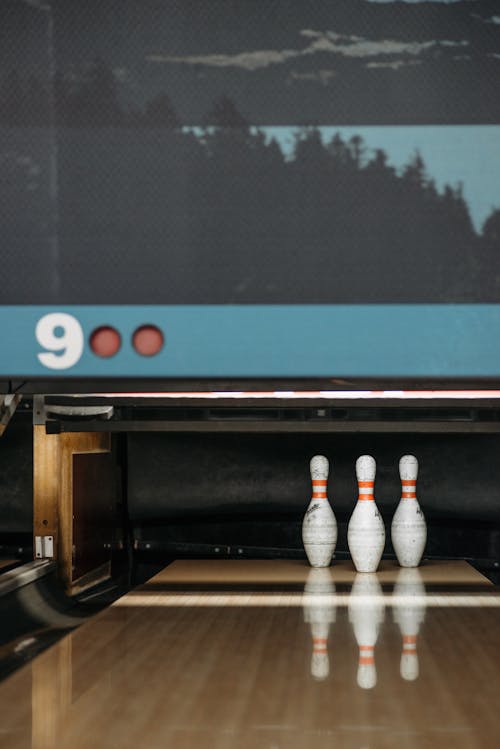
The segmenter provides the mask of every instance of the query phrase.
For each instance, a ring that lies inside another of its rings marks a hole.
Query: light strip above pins
[[[417,499],[416,490],[416,482],[418,474],[418,462],[416,457],[412,455],[405,455],[400,459],[399,468],[402,486],[401,498],[393,518],[391,528],[392,543],[400,566],[405,567],[417,567],[420,563],[425,547],[427,535],[427,529],[425,519]]]
[[[334,514],[327,497],[327,483],[329,471],[329,463],[327,457],[320,455],[315,455],[310,462],[310,469],[312,484],[312,497],[303,520],[302,529],[302,536],[304,547],[311,567],[326,567],[330,565],[337,541],[337,523]]]

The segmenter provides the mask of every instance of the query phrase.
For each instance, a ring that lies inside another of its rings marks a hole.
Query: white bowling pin
[[[416,481],[418,473],[418,462],[416,456],[406,455],[400,459],[399,468],[402,485],[402,495],[392,521],[391,530],[392,543],[399,563],[402,567],[415,567],[419,565],[424,551],[427,535],[427,531],[425,519],[416,497]]]
[[[310,624],[313,647],[311,659],[311,675],[318,681],[326,679],[330,672],[330,667],[328,651],[328,638],[331,624],[335,621],[336,616],[335,593],[335,588],[330,569],[326,568],[310,569],[304,590],[304,620]]]
[[[349,617],[359,649],[359,655],[357,677],[358,686],[364,689],[371,689],[377,684],[377,676],[374,652],[381,624],[384,620],[384,604],[382,590],[376,574],[370,573],[358,573],[355,578],[349,598]]]
[[[373,494],[376,465],[374,458],[368,455],[362,455],[356,462],[356,473],[358,481],[359,491],[358,500],[349,522],[348,529],[348,545],[357,572],[376,572],[384,549],[385,539],[385,530],[382,518],[375,503]]]
[[[415,568],[409,569],[403,568],[399,571],[394,590],[393,616],[400,629],[402,637],[402,652],[400,664],[400,673],[403,680],[412,681],[417,680],[419,673],[419,663],[417,649],[417,640],[420,628],[425,618],[426,605],[425,588],[419,570]]]
[[[337,525],[335,516],[327,498],[327,482],[329,470],[329,463],[327,458],[317,454],[310,460],[310,468],[313,494],[304,517],[302,527],[302,539],[309,562],[313,567],[325,567],[329,566],[334,552],[337,540]]]

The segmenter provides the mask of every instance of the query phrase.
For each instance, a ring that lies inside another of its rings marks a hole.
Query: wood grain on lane
[[[0,737],[13,749],[95,749],[106,746],[159,748],[174,747],[292,747],[389,747],[470,749],[496,747],[499,728],[497,697],[500,686],[500,660],[497,655],[500,630],[500,608],[491,606],[425,606],[416,642],[419,662],[418,678],[406,682],[399,672],[403,640],[392,603],[392,587],[400,570],[387,562],[378,577],[385,590],[381,629],[374,649],[377,681],[373,689],[362,689],[357,684],[358,648],[345,599],[331,594],[326,602],[319,595],[315,611],[306,611],[306,600],[297,604],[295,584],[304,585],[311,569],[299,562],[220,561],[174,562],[142,588],[143,592],[179,597],[179,605],[149,606],[146,594],[141,605],[124,605],[124,598],[69,635],[0,685]],[[422,580],[432,586],[450,580],[450,593],[475,586],[483,596],[498,597],[498,590],[464,563],[438,563],[422,567]],[[331,623],[326,638],[330,673],[321,681],[311,675],[313,639],[311,621],[328,604]],[[267,581],[278,605],[225,605],[220,585],[231,583],[250,603]],[[191,588],[200,580],[200,596],[212,595],[210,606],[182,605],[182,581]],[[330,568],[334,586],[355,578],[347,562]]]

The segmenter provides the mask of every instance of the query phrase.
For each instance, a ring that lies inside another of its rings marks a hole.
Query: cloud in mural
[[[288,86],[291,85],[295,82],[317,82],[325,86],[329,85],[330,81],[337,77],[337,71],[333,69],[321,69],[316,72],[301,72],[292,70],[286,82]]]
[[[309,40],[309,44],[305,48],[299,49],[242,51],[236,54],[213,54],[180,56],[176,55],[154,54],[146,56],[148,61],[156,63],[171,63],[189,65],[199,65],[218,68],[237,68],[253,71],[273,65],[284,64],[290,60],[322,53],[337,55],[355,59],[372,58],[383,56],[417,56],[430,49],[441,46],[450,47],[461,47],[468,46],[468,41],[433,40],[418,42],[410,42],[387,39],[374,40],[352,35],[344,36],[332,31],[318,31],[311,29],[305,29],[300,32],[301,36]]]
[[[370,69],[390,69],[397,70],[403,67],[422,64],[422,60],[409,60],[399,59],[392,61],[372,61],[367,63],[366,67]]]
[[[486,24],[500,25],[500,15],[488,16],[483,16],[478,13],[471,13],[470,16]]]

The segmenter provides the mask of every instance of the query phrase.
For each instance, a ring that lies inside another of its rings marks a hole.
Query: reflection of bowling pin
[[[356,462],[356,473],[358,481],[359,491],[358,500],[349,522],[348,529],[348,545],[357,572],[375,572],[379,564],[383,552],[385,541],[385,533],[384,524],[374,500],[373,494],[376,465],[374,458],[368,455],[362,455]]]
[[[329,674],[328,638],[331,623],[335,621],[336,615],[335,596],[335,588],[330,570],[326,569],[313,569],[309,571],[304,591],[304,620],[310,623],[311,633],[313,644],[313,651],[311,661],[311,675],[318,680],[325,680]]]
[[[392,543],[399,563],[402,567],[415,567],[419,565],[426,543],[427,532],[425,519],[416,497],[416,481],[418,473],[418,462],[416,456],[406,455],[400,459],[399,468],[402,485],[402,495],[392,521],[391,530]]]
[[[372,688],[376,685],[377,677],[374,655],[374,650],[378,637],[380,626],[384,619],[384,606],[382,590],[376,574],[371,573],[358,573],[355,578],[349,598],[349,617],[359,649],[359,656],[357,678],[357,682],[360,687],[366,689]]]
[[[419,570],[415,568],[403,568],[399,571],[394,590],[395,601],[393,605],[393,616],[401,631],[403,645],[400,666],[401,677],[408,681],[417,680],[419,673],[419,664],[417,650],[417,639],[420,627],[424,620],[426,607],[425,596],[425,588]]]
[[[328,458],[317,454],[310,460],[310,468],[313,492],[312,497],[303,520],[302,529],[302,537],[305,550],[310,564],[314,567],[329,567],[335,548],[337,539],[337,525],[335,517],[327,498],[327,482],[329,470]]]

